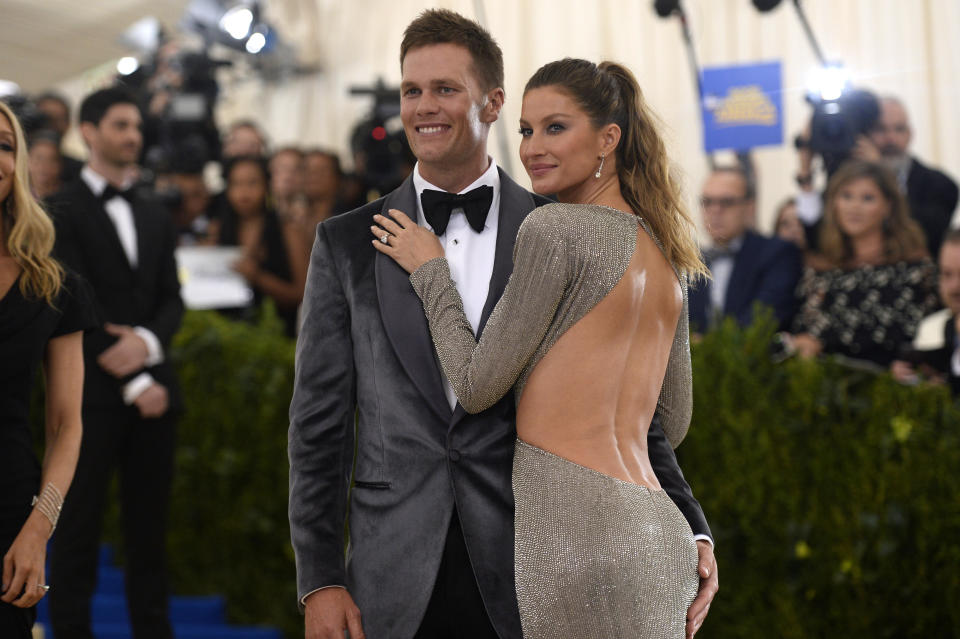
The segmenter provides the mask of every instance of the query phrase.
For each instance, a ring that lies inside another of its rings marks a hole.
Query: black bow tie
[[[118,189],[112,185],[108,184],[101,195],[101,201],[105,203],[118,196],[124,199],[128,202],[132,202],[134,189],[132,187],[124,190]]]
[[[705,252],[705,260],[708,264],[720,258],[736,258],[739,251],[728,247],[712,247]]]
[[[452,210],[456,208],[462,208],[470,226],[478,233],[482,232],[488,212],[491,206],[494,191],[492,186],[482,186],[460,195],[426,188],[421,195],[421,202],[425,218],[432,228],[436,235],[443,235],[447,228]]]

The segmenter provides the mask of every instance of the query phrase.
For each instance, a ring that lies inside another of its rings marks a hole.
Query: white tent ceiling
[[[129,26],[146,15],[153,15],[166,25],[176,25],[188,0],[88,0],[82,3],[75,0],[3,0],[0,4],[0,78],[15,82],[28,92],[35,92],[76,76],[91,68],[125,55],[131,55],[131,50],[118,42],[119,35]]]

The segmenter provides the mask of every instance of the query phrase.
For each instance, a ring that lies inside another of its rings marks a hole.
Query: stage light
[[[0,79],[0,98],[7,96],[15,96],[21,94],[21,89],[18,84],[10,80]]]
[[[125,76],[130,75],[138,70],[140,65],[136,57],[126,56],[118,60],[116,68],[118,73]]]
[[[244,6],[230,8],[222,17],[219,22],[219,26],[232,37],[237,40],[243,40],[250,32],[254,17],[252,11],[248,8]]]
[[[259,32],[254,32],[249,38],[246,43],[245,47],[247,51],[252,54],[257,54],[263,49],[266,43],[266,38],[264,34]]]
[[[838,100],[849,86],[850,82],[850,71],[839,64],[829,64],[815,70],[811,75],[809,83],[809,92],[825,102]]]

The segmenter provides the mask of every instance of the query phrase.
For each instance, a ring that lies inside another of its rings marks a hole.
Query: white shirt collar
[[[87,164],[81,168],[81,176],[94,195],[100,197],[108,185],[108,180]],[[122,186],[122,188],[128,188],[133,184],[129,181]]]
[[[482,186],[490,186],[494,189],[491,208],[499,202],[501,183],[497,164],[490,158],[488,169],[473,182],[457,193],[461,194]],[[430,189],[447,192],[446,190],[431,184],[420,174],[418,161],[413,170],[413,183],[416,191],[417,219],[419,225],[429,228],[422,209],[421,196],[425,189]],[[488,214],[485,229],[490,228],[490,214]]]
[[[82,167],[81,176],[94,195],[100,197],[108,185],[107,179],[98,173],[87,164]]]

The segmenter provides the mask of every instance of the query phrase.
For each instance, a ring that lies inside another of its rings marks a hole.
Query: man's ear
[[[98,132],[97,126],[90,122],[80,122],[80,134],[86,146],[90,149],[92,141]]]
[[[502,109],[505,99],[505,93],[502,88],[498,87],[488,92],[485,97],[486,99],[481,115],[481,120],[486,123],[492,123],[497,120]]]

